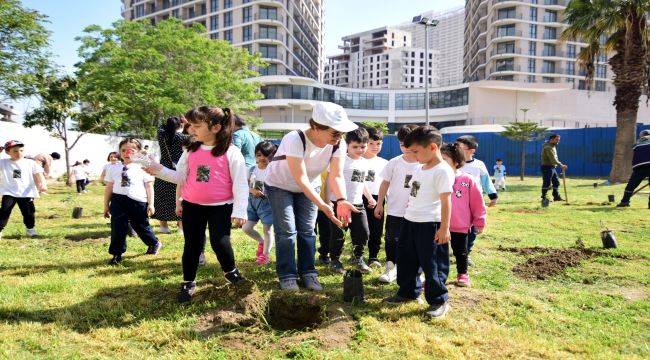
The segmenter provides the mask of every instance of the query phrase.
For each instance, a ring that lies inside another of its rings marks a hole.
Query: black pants
[[[414,299],[418,298],[424,286],[425,298],[430,305],[442,304],[448,300],[448,292],[445,284],[449,271],[449,244],[438,245],[433,241],[435,234],[441,223],[434,222],[418,223],[404,220],[398,245],[397,283],[399,287],[398,296]],[[425,275],[425,281],[424,285],[420,282],[419,273],[420,267]]]
[[[463,233],[451,232],[451,245],[456,262],[457,274],[466,274],[468,267],[468,233]]]
[[[552,193],[554,198],[559,198],[560,196],[558,189],[560,184],[557,172],[555,166],[546,165],[542,165],[541,170],[543,179],[542,190],[542,198],[545,198],[548,191],[552,188]]]
[[[377,259],[381,246],[381,239],[383,234],[384,228],[384,215],[382,214],[381,218],[377,219],[374,215],[374,210],[367,207],[368,203],[365,197],[363,197],[363,203],[366,210],[369,233],[368,247],[369,251],[369,259]],[[372,195],[376,202],[378,199],[378,195]]]
[[[76,180],[76,185],[77,193],[80,193],[85,190],[86,184],[87,184],[87,180],[86,179],[82,179],[80,180]]]
[[[331,220],[323,212],[319,210],[317,216],[316,227],[315,231],[318,236],[320,245],[318,249],[318,252],[321,257],[328,257],[330,253],[330,249],[329,244],[331,235],[330,230],[330,226]]]
[[[111,198],[109,208],[111,216],[111,240],[109,248],[109,254],[114,255],[120,255],[126,252],[127,246],[126,239],[130,224],[143,242],[148,246],[155,246],[159,241],[155,236],[148,220],[147,209],[147,203],[134,200],[125,195],[117,194],[113,194]]]
[[[182,257],[183,275],[185,281],[195,281],[200,255],[203,251],[206,239],[205,234],[206,225],[208,227],[211,247],[216,254],[222,270],[225,274],[235,269],[235,259],[233,250],[230,239],[231,227],[231,216],[233,208],[233,204],[228,204],[216,206],[205,206],[183,201],[182,206],[183,211],[182,216],[184,235],[184,249]]]
[[[624,195],[621,201],[623,203],[629,203],[632,196],[635,190],[643,180],[648,179],[650,182],[650,165],[643,165],[645,166],[640,166],[634,169],[629,179],[625,189]],[[650,198],[649,200],[649,207],[650,205]]]
[[[17,203],[23,217],[23,222],[27,229],[32,229],[35,225],[35,208],[33,198],[18,198],[7,195],[3,195],[0,210],[0,232],[6,227],[12,211]]]
[[[387,215],[386,218],[386,230],[385,243],[386,261],[390,261],[396,264],[397,260],[398,245],[398,241],[400,236],[400,231],[404,218],[395,216]]]
[[[468,254],[472,251],[474,244],[478,234],[477,235],[476,229],[473,225],[467,235],[467,250]]]
[[[352,212],[351,217],[351,222],[349,226],[353,247],[353,253],[355,257],[360,258],[363,256],[363,251],[368,241],[369,233],[367,218],[364,206],[361,204],[354,206],[361,212],[357,213]],[[342,229],[330,222],[330,255],[332,259],[339,259],[341,255],[344,243],[345,235],[345,230]]]

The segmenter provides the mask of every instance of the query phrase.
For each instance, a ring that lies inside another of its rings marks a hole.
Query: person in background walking
[[[25,156],[25,158],[34,160],[38,164],[44,169],[44,175],[45,179],[51,179],[50,174],[52,161],[57,160],[61,158],[60,154],[56,152],[52,152],[51,154],[47,154],[43,153],[32,156]]]
[[[567,170],[567,165],[561,163],[558,158],[556,148],[560,141],[561,137],[556,134],[551,134],[547,142],[545,142],[542,148],[541,161],[541,169],[543,181],[541,197],[543,201],[548,201],[547,197],[547,192],[552,188],[553,201],[563,201],[563,200],[559,193],[558,189],[560,185],[556,168],[558,165],[562,168],[563,172]]]
[[[182,133],[184,122],[182,117],[173,116],[168,118],[165,124],[158,128],[157,137],[161,153],[160,162],[164,167],[175,170],[178,162],[183,152],[182,144],[190,137]],[[171,233],[168,225],[168,221],[177,221],[179,232],[183,232],[181,218],[175,214],[176,198],[176,184],[164,180],[156,177],[154,184],[154,191],[156,211],[152,218],[159,220],[160,224],[160,232],[164,234]]]
[[[261,138],[247,127],[245,122],[239,115],[234,115],[235,119],[235,127],[233,135],[233,145],[237,146],[241,151],[246,163],[246,167],[250,168],[256,165],[255,149],[257,144],[261,142]]]
[[[84,167],[82,162],[77,161],[72,165],[71,172],[72,177],[75,179],[77,193],[80,194],[87,191],[85,189],[87,178],[87,172],[85,167]]]
[[[494,184],[497,189],[500,190],[506,191],[506,168],[504,164],[503,166],[503,162],[501,158],[497,159],[496,158],[496,163],[493,168],[494,172]]]
[[[644,179],[648,179],[650,182],[650,130],[643,130],[639,135],[639,139],[633,149],[632,173],[625,189],[624,195],[621,201],[617,206],[620,207],[630,207],[630,200],[636,188]],[[648,207],[650,210],[650,199],[649,197]]]

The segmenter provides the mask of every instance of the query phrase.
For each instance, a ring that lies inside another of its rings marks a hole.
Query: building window
[[[245,44],[247,45],[242,45],[242,48],[246,50],[250,54],[252,54],[253,50],[252,52],[252,44]]]
[[[268,67],[264,68],[260,68],[259,70],[260,75],[264,76],[269,75],[277,75],[277,64],[270,64]]]
[[[529,27],[529,38],[536,39],[537,37],[537,25],[535,25],[531,24]]]
[[[530,10],[530,20],[533,21],[537,21],[537,8],[535,7],[531,7]]]
[[[232,0],[225,0],[223,1],[224,5],[224,9],[226,9],[232,7]]]
[[[555,45],[551,44],[544,44],[543,47],[543,56],[555,56],[556,54],[556,49]]]
[[[567,46],[567,57],[570,58],[575,58],[577,57],[576,50],[576,46],[571,44],[570,44],[568,45]]]
[[[566,64],[566,74],[569,75],[575,75],[575,63],[572,61],[567,61]]]
[[[555,79],[553,78],[548,77],[544,77],[542,79],[544,84],[545,83],[555,83]]]
[[[595,81],[595,90],[598,91],[606,91],[606,82],[604,81]]]
[[[513,42],[507,42],[503,43],[498,43],[497,46],[497,54],[511,54],[515,53],[515,43]]]
[[[497,29],[497,33],[498,37],[511,36],[515,36],[515,26],[513,23],[512,25],[500,26]]]
[[[557,13],[556,11],[546,10],[544,16],[544,22],[557,22]]]
[[[219,39],[219,35],[218,32],[214,32],[216,33],[211,33],[210,35],[210,39],[217,40],[215,39]]]
[[[232,30],[225,30],[224,33],[224,40],[229,42],[232,43]]]
[[[596,77],[599,78],[606,78],[607,76],[607,66],[605,65],[597,65],[596,68]]]
[[[210,30],[213,31],[218,29],[218,15],[212,15],[210,18]]]
[[[218,11],[218,0],[210,0],[210,10],[211,12],[215,12]]]
[[[557,29],[555,28],[549,27],[545,27],[544,30],[544,39],[550,40],[553,39],[557,39]]]
[[[263,39],[278,39],[277,28],[274,26],[259,25],[260,38]]]
[[[173,9],[171,13],[171,16],[176,18],[180,19],[180,10],[178,9]]]
[[[527,82],[531,83],[535,83],[536,81],[535,76],[533,75],[528,75],[527,78]]]
[[[513,71],[514,69],[514,59],[510,58],[511,59],[503,59],[497,60],[496,65],[496,71]]]
[[[277,20],[278,18],[277,12],[277,8],[271,7],[262,7],[261,5],[259,9],[260,13],[260,18],[263,19],[268,19]]]
[[[140,4],[142,5],[137,5],[135,8],[135,16],[136,18],[143,17],[145,14],[145,9],[144,4]]]
[[[555,62],[551,61],[544,60],[542,64],[542,72],[545,73],[555,73],[556,71],[555,66]]]
[[[232,11],[231,11],[223,14],[223,21],[224,27],[228,27],[232,26]]]
[[[529,47],[528,54],[531,55],[536,55],[536,51],[537,43],[533,41],[530,41],[529,43]]]
[[[259,46],[259,50],[263,58],[273,58],[273,59],[277,58],[277,45],[261,44]]]
[[[250,6],[246,7],[245,6],[242,10],[242,20],[244,23],[252,21],[252,14],[251,16],[252,11],[252,7]]]
[[[244,42],[253,40],[252,39],[252,26],[250,25],[248,25],[243,27],[243,40]]]
[[[536,71],[536,60],[534,59],[528,59],[528,72],[531,73],[535,73]]]
[[[504,19],[515,18],[516,18],[516,8],[514,7],[509,7],[511,8],[507,8],[498,10],[498,20]]]

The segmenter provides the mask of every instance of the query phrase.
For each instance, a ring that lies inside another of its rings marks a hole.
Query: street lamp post
[[[438,20],[432,19],[418,15],[413,18],[412,22],[423,25],[425,30],[424,34],[425,38],[425,111],[426,125],[430,125],[429,114],[429,101],[430,103],[429,94],[429,67],[428,44],[428,28],[437,26],[439,22]]]
[[[519,109],[524,113],[524,123],[526,123],[527,122],[526,117],[527,112],[531,109],[525,108],[521,108],[523,109]]]

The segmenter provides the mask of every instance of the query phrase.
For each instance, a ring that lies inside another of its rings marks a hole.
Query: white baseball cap
[[[339,132],[346,133],[357,129],[358,127],[354,122],[350,121],[345,111],[342,106],[329,102],[318,102],[313,106],[312,118],[315,122],[321,125],[327,126]]]

